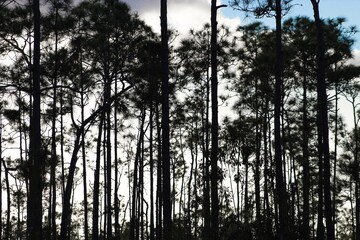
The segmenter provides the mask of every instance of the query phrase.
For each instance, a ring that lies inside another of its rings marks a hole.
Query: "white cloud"
[[[168,0],[168,21],[169,29],[177,30],[181,38],[187,35],[190,29],[199,30],[202,28],[205,23],[210,23],[211,11],[211,0]],[[155,32],[160,33],[160,0],[125,0],[131,7],[133,11],[138,13],[141,19],[143,19],[146,23],[152,27]],[[228,26],[232,30],[240,25],[240,17],[230,18],[226,16],[219,9],[218,14],[218,23]],[[217,4],[220,4],[219,0]]]
[[[359,49],[355,49],[354,51],[353,49],[353,58],[348,61],[349,64],[353,64],[357,66],[360,66],[360,51]]]

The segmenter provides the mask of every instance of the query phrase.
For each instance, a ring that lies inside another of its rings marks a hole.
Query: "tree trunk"
[[[112,203],[112,198],[111,194],[112,194],[111,188],[112,184],[111,185],[112,177],[112,163],[111,159],[112,155],[111,148],[111,106],[107,103],[110,99],[111,91],[111,82],[109,76],[107,79],[106,85],[105,96],[106,102],[108,106],[106,110],[106,165],[106,191],[105,189],[106,195],[106,207],[107,205],[106,212],[107,216],[106,223],[107,221],[106,228],[106,233],[107,239],[111,239],[112,235],[112,208],[111,201]]]
[[[188,187],[188,193],[187,210],[188,211],[187,216],[187,237],[189,239],[191,239],[192,231],[192,226],[191,209],[191,195],[192,195],[191,191],[192,181],[194,169],[194,163],[195,159],[193,155],[193,151],[191,148],[191,165],[189,174]]]
[[[5,235],[5,239],[10,239],[10,229],[11,223],[10,225],[11,207],[11,198],[10,200],[11,193],[9,181],[8,174],[9,176],[7,165],[6,167],[5,160],[3,159],[1,159],[4,169],[5,177],[5,181],[7,200],[7,207],[6,222]]]
[[[206,95],[205,128],[205,138],[204,167],[204,202],[203,206],[204,210],[204,230],[203,234],[204,240],[210,240],[210,230],[211,232],[210,223],[210,186],[209,165],[209,114],[210,92],[210,84],[209,71],[207,71],[206,88]]]
[[[356,238],[354,239],[359,240],[360,238],[360,208],[359,187],[359,164],[358,155],[359,150],[358,141],[359,143],[358,136],[358,121],[356,115],[357,114],[356,109],[356,105],[357,105],[355,97],[354,96],[351,103],[352,105],[353,114],[354,134],[355,148],[353,153],[355,169],[354,170],[355,200],[355,218],[356,234]]]
[[[268,126],[267,128],[268,123],[267,118],[268,120],[268,101],[266,104],[264,117],[263,122],[263,132],[264,160],[264,207],[266,210],[266,231],[271,237],[273,236],[272,227],[272,221],[270,205],[269,198],[269,187],[271,186],[271,182],[270,184],[268,183],[270,172],[271,171],[268,166],[269,159],[268,154],[268,136],[267,138]]]
[[[170,165],[169,125],[169,54],[168,41],[167,18],[167,0],[161,0],[161,42],[162,46],[161,63],[161,74],[162,84],[161,88],[162,92],[162,123],[161,121],[162,129],[162,151],[163,185],[163,204],[164,208],[163,212],[164,230],[164,240],[171,240],[172,238],[171,202]]]
[[[309,143],[309,123],[307,111],[308,107],[307,98],[307,80],[305,76],[303,78],[303,116],[302,123],[303,127],[302,138],[302,154],[303,180],[303,210],[302,219],[301,238],[304,240],[310,240],[310,229],[309,220],[310,220],[309,216],[310,210],[309,211],[310,203],[310,197],[309,199],[310,191],[310,179],[309,156],[309,151],[308,147]]]
[[[275,76],[275,112],[274,121],[275,143],[275,155],[276,185],[277,201],[279,208],[279,228],[277,234],[277,239],[284,240],[288,238],[288,214],[287,197],[282,166],[283,168],[282,149],[281,126],[281,118],[282,90],[282,63],[283,59],[282,54],[282,13],[281,0],[276,0],[276,53]]]
[[[118,101],[115,101],[114,106],[114,154],[115,164],[114,168],[115,173],[114,180],[114,220],[115,234],[115,238],[119,238],[120,237],[119,220],[119,200],[118,196],[119,184],[118,175],[119,169],[118,164],[119,166],[118,151],[118,122],[117,115]],[[117,92],[118,91],[117,80],[115,80],[115,92]]]
[[[98,134],[96,152],[96,159],[94,175],[94,180],[93,201],[93,207],[92,236],[92,240],[98,240],[99,238],[99,199],[100,189],[99,191],[100,185],[100,168],[101,148],[101,144],[103,125],[104,118],[104,114],[102,114],[100,118],[100,120],[98,130]]]
[[[82,141],[81,145],[83,170],[83,190],[84,210],[84,236],[85,240],[89,239],[88,228],[88,211],[87,190],[87,164],[86,159],[85,138],[85,133],[83,130],[81,134]],[[82,67],[81,69],[81,82],[82,80],[81,87],[81,122],[83,123],[85,119],[84,114],[84,107],[85,109],[84,100],[84,86],[82,72]],[[82,62],[82,61],[83,60],[79,61]]]
[[[0,186],[2,186],[2,162],[1,164],[2,158],[2,127],[3,129],[2,120],[2,112],[0,112]],[[0,219],[2,219],[2,205],[3,207],[2,200],[2,190],[0,190]],[[2,233],[3,225],[2,220],[0,220],[0,239],[2,239]]]
[[[50,211],[49,218],[49,225],[51,233],[51,239],[56,240],[57,235],[56,230],[56,176],[57,154],[56,147],[57,149],[56,142],[56,133],[57,111],[57,91],[55,86],[57,85],[58,71],[58,33],[57,29],[58,21],[58,9],[56,5],[55,22],[55,61],[53,81],[53,107],[52,120],[51,153],[51,161],[50,184],[50,199],[49,213]]]
[[[244,199],[244,222],[246,226],[249,226],[249,215],[250,211],[249,206],[249,199],[248,194],[249,196],[248,185],[248,173],[249,169],[248,156],[246,155],[242,157],[244,158],[243,159],[245,167],[245,181],[244,186],[245,184]]]
[[[336,235],[336,221],[337,223],[336,216],[336,188],[337,178],[336,171],[337,173],[337,168],[338,142],[338,96],[339,92],[338,85],[338,81],[335,81],[335,110],[334,135],[334,157],[333,176],[333,201],[334,205],[333,212],[334,225],[335,237]]]
[[[43,161],[41,151],[41,132],[40,115],[41,111],[40,106],[40,43],[40,11],[39,0],[34,0],[33,3],[34,38],[33,65],[32,93],[33,99],[33,104],[30,119],[30,139],[29,172],[30,176],[29,181],[29,191],[27,211],[27,228],[30,240],[35,240],[42,239],[42,179]]]
[[[255,127],[255,170],[254,174],[255,190],[255,201],[256,217],[256,221],[259,223],[256,229],[256,234],[257,238],[260,238],[260,233],[262,226],[261,222],[260,203],[260,160],[261,142],[260,138],[259,121],[260,123],[259,114],[259,108],[258,97],[257,97],[256,97],[255,104],[255,112],[256,110],[255,122],[256,126]],[[256,80],[255,87],[255,92],[256,96],[259,94],[258,89],[258,80]]]
[[[318,132],[321,133],[319,137],[319,144],[321,144],[324,169],[324,193],[325,209],[325,213],[327,232],[327,240],[331,240],[335,239],[335,234],[333,218],[333,214],[331,198],[331,191],[330,180],[331,176],[330,171],[330,162],[329,139],[328,115],[327,96],[326,90],[325,73],[325,42],[324,37],[323,24],[319,14],[319,1],[315,0],[310,0],[313,6],[317,37],[317,87],[318,115],[319,119],[318,128],[319,126]]]
[[[154,191],[154,168],[153,149],[153,102],[151,99],[150,104],[150,111],[149,115],[150,119],[150,124],[149,129],[150,127],[149,146],[149,155],[150,175],[150,240],[154,240]]]
[[[158,163],[157,170],[157,181],[156,202],[156,219],[157,223],[156,230],[156,239],[158,240],[162,240],[163,238],[162,231],[163,227],[162,223],[163,215],[162,217],[163,205],[163,199],[162,194],[163,196],[162,179],[162,153],[161,128],[159,118],[159,109],[157,105],[156,106],[156,115],[157,135],[158,147],[157,152],[158,158],[157,165]]]
[[[73,185],[76,166],[77,156],[77,154],[80,149],[81,143],[80,145],[81,133],[82,130],[78,130],[76,134],[76,138],[75,140],[73,153],[71,159],[68,176],[68,180],[65,188],[64,197],[63,207],[62,212],[61,227],[60,238],[64,240],[66,240],[70,238],[68,234],[69,226],[71,218],[71,196]]]
[[[218,187],[218,147],[218,95],[217,90],[218,86],[217,71],[217,9],[216,0],[212,0],[211,3],[211,92],[212,114],[211,137],[211,228],[211,239],[219,239],[219,210]]]
[[[139,219],[139,217],[136,210],[138,210],[137,204],[137,200],[139,200],[141,196],[139,196],[139,192],[138,171],[138,167],[141,155],[141,145],[143,140],[144,134],[145,111],[146,110],[142,110],[140,127],[139,130],[139,137],[137,145],[135,158],[134,165],[133,182],[132,203],[132,209],[130,227],[130,240],[135,240],[138,235],[138,225],[137,223]]]

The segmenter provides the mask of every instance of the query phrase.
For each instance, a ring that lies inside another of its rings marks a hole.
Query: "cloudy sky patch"
[[[206,23],[210,23],[210,6],[211,8],[210,0],[168,0],[168,22],[169,28],[177,31],[181,38],[185,36],[191,29],[200,30]],[[130,5],[132,10],[138,13],[141,19],[143,19],[146,23],[152,27],[155,32],[160,33],[160,0],[124,0]],[[228,26],[233,29],[240,25],[240,17],[226,17],[220,9],[218,12],[218,23]]]

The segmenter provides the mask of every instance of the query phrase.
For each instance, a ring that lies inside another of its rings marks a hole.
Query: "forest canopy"
[[[162,0],[162,33],[157,35],[124,1],[85,0],[74,3],[68,0],[40,1],[2,0],[0,6],[0,239],[151,239],[202,239],[206,240],[255,239],[360,239],[360,141],[359,137],[360,101],[360,67],[352,64],[355,26],[347,26],[344,18],[322,19],[318,1],[310,0],[314,7],[314,19],[303,16],[287,17],[288,9],[295,8],[290,1],[229,1],[229,6],[257,17],[272,16],[276,22],[275,30],[256,20],[233,29],[216,21],[216,1],[212,2],[211,20],[198,30],[192,30],[184,37],[177,36],[176,29],[166,28],[166,0]],[[344,103],[352,107],[345,110]]]

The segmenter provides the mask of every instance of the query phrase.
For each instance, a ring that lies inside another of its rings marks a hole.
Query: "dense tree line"
[[[157,35],[125,3],[113,0],[85,0],[75,4],[61,0],[41,1],[5,0],[0,3],[0,184],[0,239],[291,239],[360,239],[359,112],[360,68],[350,64],[356,27],[346,27],[344,18],[322,19],[318,1],[311,0],[315,19],[301,16],[286,19],[286,12],[293,7],[290,1],[229,1],[231,7],[260,17],[273,16],[277,26],[273,30],[256,20],[233,31],[217,22],[216,13],[222,6],[212,0],[211,21],[199,30],[192,30],[174,46],[176,35],[167,25],[167,0],[161,0],[161,34]],[[343,106],[346,101],[351,108],[351,115],[345,124]]]

